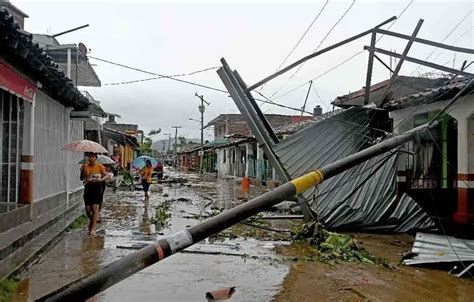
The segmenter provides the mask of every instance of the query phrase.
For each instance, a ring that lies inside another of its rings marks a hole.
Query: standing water
[[[162,236],[170,234],[196,224],[205,218],[243,202],[240,189],[234,181],[226,180],[200,181],[198,175],[170,173],[175,177],[181,176],[187,179],[186,183],[155,184],[151,186],[151,195],[149,207],[145,208],[142,191],[119,190],[108,194],[102,212],[102,223],[97,237],[87,236],[84,229],[71,231],[65,234],[63,238],[24,273],[14,300],[19,301],[32,301],[74,280],[91,273],[139,248],[143,245],[157,240]],[[226,287],[236,287],[235,293],[230,301],[268,301],[279,292],[281,284],[288,271],[288,267],[277,256],[271,247],[278,242],[253,238],[252,232],[241,232],[241,228],[236,227],[222,234],[209,238],[122,281],[94,297],[89,301],[206,301],[205,293]]]

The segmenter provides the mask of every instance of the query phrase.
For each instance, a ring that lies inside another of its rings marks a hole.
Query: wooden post
[[[382,97],[380,107],[382,107],[390,91],[394,81],[398,76],[398,74],[405,59],[422,25],[424,21],[423,19],[420,19],[417,24],[414,31],[413,31],[412,35],[405,48],[395,69]]]
[[[372,33],[371,38],[371,42],[369,50],[369,54],[368,65],[366,81],[365,91],[364,98],[364,103],[366,106],[369,102],[370,96],[370,91],[371,81],[373,66],[374,56],[374,52],[376,40],[376,32],[375,29]]]

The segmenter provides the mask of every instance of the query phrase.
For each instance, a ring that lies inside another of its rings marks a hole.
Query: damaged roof
[[[405,232],[416,229],[434,229],[434,223],[416,202],[405,194],[399,201],[396,196],[396,168],[399,154],[389,152],[364,162],[353,168],[325,181],[314,190],[307,191],[304,196],[310,208],[316,212],[321,222],[327,227],[340,229],[377,230],[400,232]],[[318,121],[277,144],[274,150],[280,161],[292,179],[364,149],[383,138],[383,133],[374,132],[372,124],[378,120],[382,121],[387,118],[378,114],[386,115],[383,110],[360,107],[353,107],[340,113]]]
[[[391,88],[390,99],[396,99],[415,93],[422,91],[428,88],[438,87],[443,85],[448,79],[433,79],[418,77],[399,76],[395,79]],[[359,90],[342,96],[338,96],[332,103],[334,105],[343,108],[348,108],[352,106],[364,106],[365,87]],[[374,102],[379,108],[382,101],[382,97],[385,90],[390,81],[389,79],[370,86],[370,98],[369,102]]]
[[[426,89],[424,91],[412,94],[387,102],[383,107],[385,109],[391,111],[408,107],[413,106],[417,106],[423,104],[450,99],[454,96],[467,85],[470,80],[469,78],[460,78],[452,81],[446,82],[445,80],[444,84],[434,88]],[[472,93],[472,89],[471,91],[466,92],[467,94]]]
[[[76,110],[86,110],[90,107],[99,107],[92,103],[85,97],[81,93],[64,74],[64,73],[58,70],[58,66],[52,59],[37,43],[33,43],[32,34],[20,29],[18,25],[5,9],[0,10],[0,54],[7,62],[32,79],[41,83],[41,89],[54,99],[63,105],[72,107]],[[103,111],[96,108],[95,111]]]

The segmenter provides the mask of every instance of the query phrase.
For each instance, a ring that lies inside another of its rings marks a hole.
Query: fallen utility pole
[[[211,218],[199,224],[166,237],[118,260],[106,266],[92,274],[71,283],[37,300],[38,301],[68,301],[85,300],[149,266],[166,258],[194,244],[235,224],[296,195],[300,194],[330,178],[355,166],[371,158],[389,151],[426,133],[428,126],[424,125],[393,137],[354,154],[299,177],[232,209]],[[439,123],[435,122],[429,127],[434,127]]]

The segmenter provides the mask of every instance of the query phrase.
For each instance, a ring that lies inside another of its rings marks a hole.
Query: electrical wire
[[[474,9],[472,9],[453,27],[451,30],[440,43],[444,43],[453,33],[469,16],[473,13]],[[426,61],[433,55],[433,54],[438,48],[439,47],[435,47],[431,53],[423,60]],[[422,67],[422,65],[420,64],[409,74],[412,75]]]
[[[350,5],[346,10],[336,22],[330,29],[323,38],[313,52],[314,53],[317,51],[330,35],[332,32],[336,27],[348,13],[352,8],[354,5],[356,1],[357,0],[353,0],[353,1]],[[296,71],[290,76],[290,79],[294,78],[296,75],[305,64],[307,61],[301,64],[300,64]]]
[[[408,4],[401,12],[397,17],[397,19],[388,26],[387,31],[389,31],[397,22],[410,6],[413,4],[414,0],[411,0]],[[384,36],[386,34],[382,34],[376,41],[376,43],[380,41]]]
[[[286,62],[296,49],[302,41],[306,35],[320,16],[326,7],[329,2],[329,0],[326,0],[326,1],[322,8],[321,8],[316,16],[308,27],[300,38],[296,44],[285,58],[277,68],[275,72],[279,71],[280,69]]]
[[[162,78],[164,78],[180,82],[199,87],[204,88],[215,91],[226,93],[228,93],[227,91],[217,88],[206,85],[201,84],[194,82],[179,79],[174,77],[148,71],[142,69],[129,66],[119,63],[114,62],[107,60],[91,56],[87,56],[90,58],[103,62],[113,65],[132,70],[156,76]]]
[[[446,238],[451,249],[455,255],[457,259],[466,270],[467,267],[461,259],[454,248],[444,227],[439,214],[438,207],[434,205],[436,204],[435,201],[433,194],[431,190],[428,190],[431,198],[432,206],[434,207],[439,225],[443,233]],[[428,134],[429,133],[434,144],[438,150],[442,155],[442,151],[440,147],[437,143],[430,129],[427,129]],[[454,171],[454,169],[451,164],[447,159],[447,163],[450,168],[453,171],[457,174],[457,171]],[[471,273],[468,271],[469,277],[473,277]],[[419,139],[418,143],[420,144],[419,147],[421,147],[421,144]]]
[[[363,50],[356,53],[347,59],[343,61],[326,71],[312,79],[312,81],[313,81],[325,75],[343,65],[355,57],[363,53],[365,51]],[[415,0],[412,0],[400,13],[395,21],[391,23],[387,30],[390,30],[408,9],[412,4]],[[306,85],[309,81],[296,87],[280,95],[273,97],[270,98],[273,100],[282,97],[291,93]],[[377,43],[384,35],[382,34],[377,40]]]
[[[348,58],[334,66],[322,73],[318,75],[312,79],[310,80],[314,81],[320,78],[338,68],[354,58],[364,52],[364,50],[363,50],[354,54]],[[292,93],[293,92],[303,87],[309,83],[309,81],[299,85],[292,89],[284,93],[271,98],[269,99],[273,100],[277,99]]]
[[[323,43],[329,36],[336,27],[348,13],[352,8],[357,0],[353,0],[353,1],[347,9],[330,29],[323,38],[320,42],[319,44],[313,52],[314,53],[316,52]],[[296,70],[287,80],[285,84],[284,84],[278,89],[273,92],[270,97],[272,99],[278,92],[280,90],[293,78],[296,76],[296,75],[306,63],[305,61],[304,63],[300,64]]]
[[[122,85],[149,81],[162,79],[167,77],[160,76],[159,77],[155,77],[142,79],[128,81],[122,82],[116,82],[108,83],[104,84],[104,86],[117,85]],[[207,68],[189,73],[172,75],[167,76],[168,78],[172,78],[189,76],[207,71],[212,70],[218,69],[220,67],[209,67],[211,68]]]

